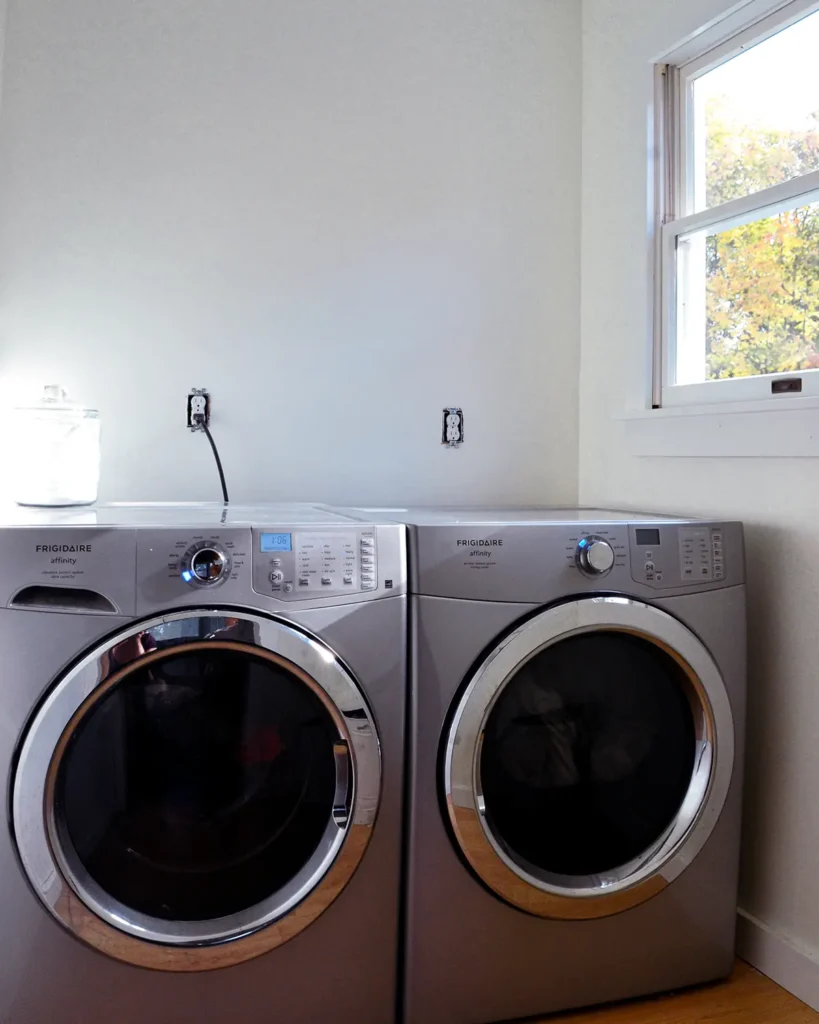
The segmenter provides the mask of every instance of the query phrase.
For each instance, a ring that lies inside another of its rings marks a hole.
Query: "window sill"
[[[629,412],[616,418],[624,423],[626,444],[629,454],[640,457],[716,457],[720,458],[819,457],[819,397],[784,397],[751,402],[738,402],[716,405],[682,406]]]

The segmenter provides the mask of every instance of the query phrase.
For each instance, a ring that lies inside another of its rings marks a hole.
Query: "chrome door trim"
[[[290,624],[244,611],[197,609],[156,617],[133,626],[100,643],[57,682],[31,721],[21,748],[12,790],[12,819],[19,856],[35,892],[55,918],[83,941],[118,959],[141,966],[172,971],[202,971],[226,966],[259,956],[295,936],[319,916],[342,891],[358,865],[369,842],[380,799],[381,761],[376,727],[366,701],[351,675],[328,647]],[[232,649],[271,661],[301,679],[322,702],[339,733],[333,749],[336,768],[335,796],[324,834],[314,854],[294,879],[267,899],[244,911],[212,921],[172,922],[139,913],[111,898],[84,870],[54,812],[54,785],[62,754],[78,722],[101,697],[132,671],[184,650]],[[254,639],[219,640],[219,633],[240,622]],[[145,638],[163,641],[162,650],[146,650]],[[195,635],[186,634],[183,624],[195,623]]]
[[[726,800],[733,773],[734,755],[734,726],[729,697],[718,668],[702,642],[678,620],[658,608],[624,597],[596,597],[576,599],[543,611],[512,632],[487,657],[468,684],[459,701],[447,735],[444,762],[444,787],[448,814],[458,844],[478,876],[504,900],[539,917],[564,919],[589,919],[610,915],[640,904],[660,892],[693,861],[713,831]],[[657,842],[636,859],[604,875],[574,876],[550,875],[512,855],[496,837],[487,818],[480,777],[480,757],[485,725],[498,697],[515,673],[542,650],[568,637],[598,631],[624,632],[646,639],[669,655],[681,669],[694,715],[697,746],[691,783],[677,816]]]

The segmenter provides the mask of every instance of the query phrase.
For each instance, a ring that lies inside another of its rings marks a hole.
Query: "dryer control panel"
[[[509,512],[510,522],[416,523],[411,534],[415,591],[419,594],[467,599],[540,603],[573,594],[603,591],[659,596],[698,592],[744,583],[744,550],[741,523],[640,517],[626,513],[615,513],[595,519],[579,510],[561,517],[561,510],[544,510],[541,522],[534,519],[540,510],[532,510],[530,521],[512,519],[515,510]]]
[[[631,557],[632,579],[656,589],[722,582],[726,579],[726,545],[725,530],[721,524],[680,524],[675,526],[631,527]]]
[[[285,600],[324,597],[376,590],[379,584],[378,555],[374,529],[353,529],[315,530],[305,529],[289,532],[274,532],[261,529],[253,529],[253,590],[260,594],[269,594]]]

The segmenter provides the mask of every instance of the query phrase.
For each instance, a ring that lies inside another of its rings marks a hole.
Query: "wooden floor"
[[[819,1017],[817,1013],[747,965],[738,961],[733,975],[727,981],[670,996],[639,1001],[607,1008],[545,1018],[543,1024],[657,1024],[817,1024]]]

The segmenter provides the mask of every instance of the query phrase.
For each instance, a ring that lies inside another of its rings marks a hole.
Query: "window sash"
[[[675,121],[676,158],[674,171],[677,179],[673,217],[689,216],[695,209],[695,140],[697,129],[694,105],[694,85],[697,79],[753,46],[783,31],[819,9],[819,0],[792,0],[771,13],[697,57],[679,65],[670,67],[669,84],[670,95],[666,98]]]
[[[793,406],[805,405],[806,399],[819,400],[819,369],[807,369],[773,374],[732,378],[677,385],[664,385],[662,408],[677,408],[685,406],[707,407],[716,405],[728,408],[744,406],[748,403],[783,403]],[[797,393],[773,394],[772,389],[773,381],[798,377],[801,381],[801,391]]]
[[[710,234],[731,229],[814,202],[819,198],[819,169],[757,192],[675,220],[664,225],[662,234],[673,233],[676,237],[689,236],[704,231]]]
[[[806,394],[804,376],[817,371],[805,370],[742,378],[735,378],[691,384],[676,384],[678,317],[679,263],[678,256],[680,242],[695,236],[714,234],[819,201],[819,170],[720,206],[665,224],[661,230],[661,258],[664,270],[664,287],[662,301],[663,315],[662,332],[663,342],[662,405],[692,402],[722,401],[726,398],[726,385],[737,392],[736,400],[749,400],[771,395],[770,380],[784,376],[803,376],[802,394]],[[737,383],[744,380],[762,382],[758,386],[735,389]],[[818,381],[815,394],[819,394]]]

